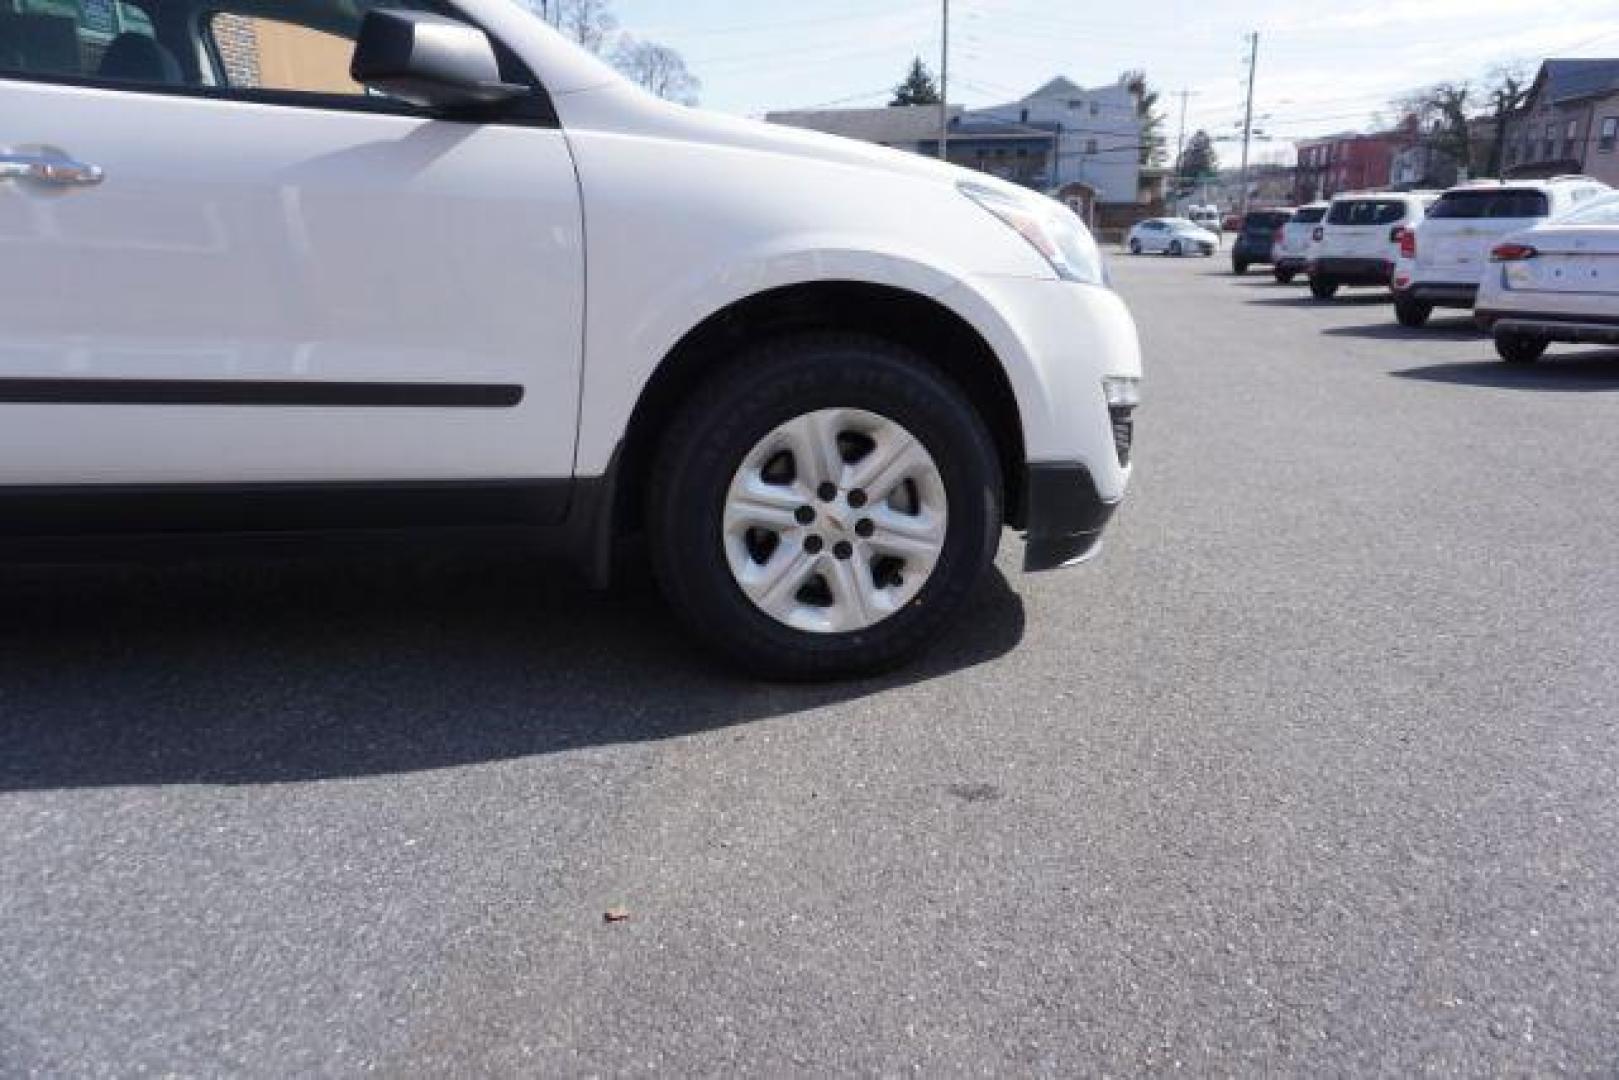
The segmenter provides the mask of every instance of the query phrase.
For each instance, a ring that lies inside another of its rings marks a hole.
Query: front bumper
[[[1393,278],[1394,264],[1389,260],[1361,258],[1321,258],[1310,262],[1309,271],[1311,276],[1331,280],[1346,285],[1390,285]]]
[[[1081,464],[1036,464],[1027,469],[1024,494],[1026,542],[1024,572],[1047,571],[1075,565],[1094,556],[1099,549],[1103,532],[1122,500],[1107,501],[1099,493],[1089,470]]]

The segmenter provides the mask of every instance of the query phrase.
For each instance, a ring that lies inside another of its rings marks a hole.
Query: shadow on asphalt
[[[1385,292],[1374,292],[1339,294],[1335,299],[1327,301],[1319,300],[1310,295],[1280,295],[1275,297],[1246,300],[1245,303],[1254,305],[1331,308],[1335,306],[1342,307],[1355,307],[1392,305],[1392,296]]]
[[[1435,365],[1392,372],[1395,377],[1455,385],[1546,392],[1568,392],[1619,391],[1619,349],[1561,359],[1554,355],[1533,365],[1514,365],[1495,360]]]
[[[1487,340],[1487,336],[1481,333],[1469,317],[1454,319],[1435,319],[1422,329],[1411,329],[1394,322],[1325,328],[1321,332],[1328,336],[1360,338],[1364,339],[1418,342],[1425,340],[1468,341]]]
[[[128,567],[10,568],[0,572],[0,791],[134,785],[282,783],[402,773],[525,757],[600,745],[666,739],[814,709],[969,668],[1009,652],[1024,636],[1023,604],[998,571],[989,575],[960,622],[919,665],[883,679],[828,686],[776,686],[735,678],[695,649],[648,586],[598,596],[535,560],[412,557],[362,563],[331,558]]]

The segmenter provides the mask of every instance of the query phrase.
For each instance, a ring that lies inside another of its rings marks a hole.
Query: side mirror
[[[350,67],[351,78],[365,86],[417,106],[447,108],[488,106],[529,94],[530,87],[501,82],[498,60],[492,42],[481,29],[431,13],[373,8],[364,15]]]

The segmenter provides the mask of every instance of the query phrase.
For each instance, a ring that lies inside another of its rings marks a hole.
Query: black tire
[[[895,668],[923,652],[952,621],[994,559],[1002,530],[1002,473],[992,439],[964,392],[952,381],[907,349],[865,337],[827,334],[790,337],[756,346],[716,373],[680,410],[661,442],[648,496],[648,519],[654,570],[667,601],[693,634],[731,662],[760,677],[797,681],[840,679],[875,674]],[[933,573],[912,601],[894,615],[861,631],[818,635],[786,625],[754,605],[734,579],[724,551],[722,521],[728,488],[745,455],[775,428],[807,412],[836,407],[864,409],[897,422],[922,443],[938,467],[950,508],[944,544]]]
[[[1282,285],[1291,285],[1296,276],[1296,272],[1292,270],[1276,269],[1273,273],[1275,280]]]
[[[1327,301],[1334,298],[1340,287],[1338,282],[1329,278],[1312,277],[1310,281],[1311,294],[1318,300]]]
[[[1180,241],[1176,240],[1171,242],[1167,251],[1168,255],[1174,257],[1181,257],[1183,254],[1183,249]]]
[[[1142,245],[1140,239],[1132,239],[1129,244],[1129,249],[1131,254],[1137,256],[1142,255]]]
[[[1234,275],[1241,276],[1246,274],[1250,264],[1246,261],[1233,258],[1232,271]]]
[[[1494,336],[1496,350],[1503,361],[1514,364],[1531,364],[1540,360],[1549,347],[1549,339],[1516,333],[1497,331]]]
[[[1434,310],[1432,304],[1416,300],[1396,294],[1394,301],[1395,313],[1399,324],[1408,328],[1419,329],[1425,326]]]

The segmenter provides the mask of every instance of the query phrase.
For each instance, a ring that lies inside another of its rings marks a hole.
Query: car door
[[[584,284],[580,194],[566,142],[537,83],[517,108],[473,119],[436,116],[352,84],[347,67],[364,4],[343,0],[140,0],[112,5],[86,3],[77,22],[45,4],[26,24],[0,19],[0,133],[0,485],[204,485],[562,480],[571,476],[577,428]],[[532,80],[511,55],[500,49],[503,79]]]

